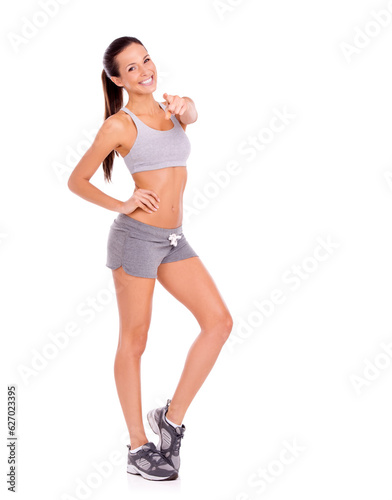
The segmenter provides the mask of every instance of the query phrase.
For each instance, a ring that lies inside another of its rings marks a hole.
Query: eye
[[[151,59],[147,57],[144,62],[148,61]],[[135,67],[132,67],[127,70],[130,71]]]

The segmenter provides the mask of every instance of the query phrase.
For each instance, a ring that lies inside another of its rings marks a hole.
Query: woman
[[[86,200],[118,213],[110,228],[107,246],[107,267],[112,269],[119,313],[120,333],[114,368],[116,386],[130,437],[127,471],[152,480],[177,479],[180,465],[179,449],[186,428],[182,422],[188,407],[209,373],[232,329],[232,317],[211,276],[182,233],[183,194],[187,178],[186,161],[190,152],[190,142],[185,132],[187,125],[196,122],[197,114],[194,102],[188,97],[164,94],[165,103],[158,103],[153,97],[157,79],[156,68],[143,44],[135,37],[121,37],[111,43],[104,53],[102,77],[105,99],[105,120],[97,134],[93,143],[72,172],[68,182],[69,189]],[[183,371],[174,394],[164,407],[153,409],[148,414],[149,425],[159,437],[158,445],[148,441],[142,419],[140,368],[141,357],[145,349],[152,311],[152,299],[156,279],[177,299],[191,311],[200,325],[201,331],[189,350]],[[115,153],[122,155],[135,183],[135,190],[128,200],[120,201],[105,194],[90,183],[90,179],[103,162],[104,178],[109,182]],[[123,88],[128,92],[129,101],[123,106]]]

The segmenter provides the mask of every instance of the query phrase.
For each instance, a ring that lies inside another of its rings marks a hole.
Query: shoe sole
[[[176,472],[171,475],[172,476],[164,477],[152,476],[143,471],[142,471],[131,465],[127,465],[127,472],[131,474],[138,475],[140,475],[144,478],[150,480],[172,480],[177,478],[178,477],[178,473]]]

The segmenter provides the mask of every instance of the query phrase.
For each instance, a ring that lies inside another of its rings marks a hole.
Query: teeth
[[[142,84],[146,84],[151,82],[152,80],[152,75],[149,79],[144,81],[140,82]]]

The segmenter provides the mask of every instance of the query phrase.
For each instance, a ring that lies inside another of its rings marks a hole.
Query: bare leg
[[[191,346],[187,356],[184,368],[175,392],[173,396],[166,417],[174,423],[181,424],[187,409],[213,367],[220,352],[232,329],[233,321],[229,311],[212,278],[199,257],[193,257],[179,261],[162,264],[158,268],[158,280],[167,290],[193,313],[201,328],[201,332]]]
[[[152,309],[152,299],[155,282],[154,278],[142,278],[128,275],[121,267],[112,271],[116,292],[119,315],[120,330],[117,350],[114,365],[115,381],[120,402],[130,436],[131,450],[148,442],[143,423],[141,399],[141,379],[140,372],[141,358],[146,346],[148,330],[150,325]]]

